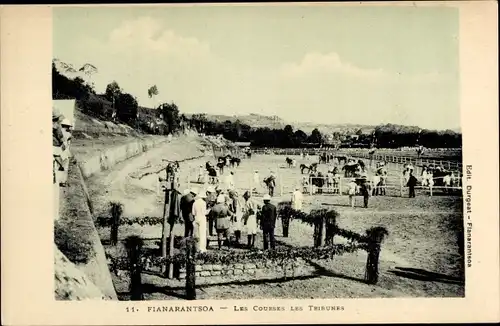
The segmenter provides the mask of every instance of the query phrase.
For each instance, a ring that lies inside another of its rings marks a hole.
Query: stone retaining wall
[[[117,164],[135,156],[168,141],[167,137],[160,138],[153,138],[142,140],[138,140],[103,151],[90,158],[83,159],[77,157],[83,176],[87,178],[96,173],[110,168]]]
[[[196,265],[195,269],[196,273],[197,283],[203,282],[204,279],[215,278],[220,279],[247,278],[249,277],[254,279],[273,277],[285,276],[292,277],[290,276],[308,275],[314,272],[314,268],[301,259],[298,259],[296,262],[287,264],[285,268],[278,263],[271,262],[243,263],[237,263],[224,265],[218,264],[210,264]],[[181,268],[179,276],[181,280],[186,278],[186,270]]]

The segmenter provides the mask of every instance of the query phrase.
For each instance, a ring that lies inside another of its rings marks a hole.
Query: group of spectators
[[[198,188],[186,189],[180,201],[180,205],[185,228],[185,237],[194,237],[198,239],[198,251],[205,252],[208,248],[207,237],[217,235],[218,250],[225,246],[241,247],[242,232],[247,234],[247,248],[253,248],[259,224],[264,233],[264,249],[275,248],[275,242],[274,231],[277,217],[276,208],[271,202],[271,197],[266,194],[263,199],[263,205],[258,205],[253,201],[251,191],[246,191],[241,197],[235,189],[218,189],[211,186],[201,192]],[[230,241],[232,234],[234,241]]]
[[[69,149],[71,140],[72,125],[70,121],[66,118],[55,108],[53,108],[52,118],[53,134],[53,183],[62,186],[67,186],[67,174],[69,163],[70,153]]]

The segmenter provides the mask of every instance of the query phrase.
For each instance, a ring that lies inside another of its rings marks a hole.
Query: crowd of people
[[[53,155],[53,176],[54,194],[53,192],[54,203],[53,201],[55,219],[59,219],[59,195],[60,187],[65,187],[68,185],[67,180],[70,156],[70,147],[73,124],[56,109],[58,108],[53,108],[52,117]]]
[[[263,198],[263,205],[256,204],[250,191],[245,191],[241,197],[237,190],[209,186],[205,191],[197,188],[186,189],[180,200],[180,204],[185,230],[185,237],[193,236],[198,239],[198,251],[205,252],[208,248],[207,236],[217,236],[217,249],[231,246],[242,247],[242,233],[247,235],[247,248],[254,248],[256,236],[259,226],[262,230],[264,235],[264,249],[275,248],[274,230],[277,216],[276,207],[272,204],[270,195],[266,194]]]
[[[52,119],[53,151],[53,183],[57,184],[60,186],[67,186],[67,172],[69,164],[70,152],[70,146],[72,130],[72,123],[66,118],[55,108],[53,108]]]

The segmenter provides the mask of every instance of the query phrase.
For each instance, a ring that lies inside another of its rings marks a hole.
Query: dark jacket
[[[261,223],[262,229],[273,229],[275,228],[277,213],[276,206],[270,203],[266,203],[262,208],[261,213]]]
[[[410,176],[408,180],[407,185],[409,187],[415,187],[417,184],[417,178],[415,176],[411,175]]]
[[[64,136],[62,130],[62,128],[60,124],[56,122],[53,122],[53,146],[54,146],[58,147],[63,145],[64,143]]]
[[[181,215],[181,211],[180,204],[181,194],[180,192],[176,190],[172,190],[171,192],[170,190],[170,198],[169,203],[170,205],[168,223],[172,225],[176,222]]]
[[[229,209],[225,204],[219,203],[213,207],[209,213],[209,218],[211,218],[215,220],[216,228],[218,230],[224,230],[229,228],[230,224],[230,218],[232,214]]]
[[[194,202],[194,198],[191,193],[189,193],[181,197],[180,204],[180,208],[182,212],[182,216],[185,221],[194,221],[194,218],[192,214],[192,207]]]

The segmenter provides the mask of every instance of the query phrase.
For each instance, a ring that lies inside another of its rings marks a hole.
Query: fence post
[[[196,254],[196,247],[195,242],[193,238],[188,238],[186,242],[186,294],[187,300],[196,300],[196,264],[195,260]]]
[[[365,279],[366,283],[371,284],[377,284],[378,280],[379,272],[379,259],[381,247],[381,244],[384,238],[388,233],[384,227],[377,227],[368,231],[367,240],[367,247],[368,254],[366,267],[365,272]]]
[[[430,193],[431,198],[433,195],[433,186],[431,185],[429,185]]]
[[[314,230],[314,247],[320,247],[322,243],[323,231],[323,227],[324,221],[322,216],[321,218],[317,218],[315,221]]]
[[[142,289],[142,282],[141,277],[142,267],[140,263],[140,259],[141,251],[143,245],[143,241],[140,237],[136,236],[129,236],[125,242],[125,246],[127,250],[128,254],[129,261],[130,281],[130,292],[132,301],[137,301],[144,300]]]

